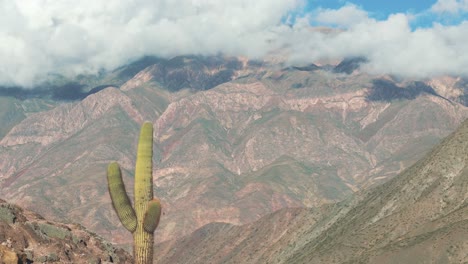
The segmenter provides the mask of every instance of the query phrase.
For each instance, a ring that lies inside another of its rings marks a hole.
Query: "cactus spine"
[[[123,226],[133,234],[134,240],[134,258],[136,264],[148,264],[153,262],[153,255],[154,232],[159,222],[161,211],[161,207],[159,199],[153,197],[152,168],[153,136],[153,128],[151,122],[146,122],[142,125],[139,139],[135,172],[134,209],[126,192],[122,179],[121,171],[118,163],[114,162],[108,165],[107,175],[109,191],[113,206]]]

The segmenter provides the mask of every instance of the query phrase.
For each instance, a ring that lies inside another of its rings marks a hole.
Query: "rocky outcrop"
[[[132,258],[128,253],[121,249],[117,248],[97,235],[88,231],[82,226],[78,224],[63,224],[46,220],[37,214],[1,200],[0,201],[0,263],[69,263],[132,263]]]
[[[19,254],[22,258],[21,263],[26,263],[27,259],[24,256],[26,255],[18,253],[14,251],[8,247],[2,244],[1,246],[0,244],[0,262],[6,264],[16,264],[20,261]]]

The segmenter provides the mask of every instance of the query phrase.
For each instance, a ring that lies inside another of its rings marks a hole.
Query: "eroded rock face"
[[[37,214],[1,200],[0,201],[0,259],[5,263],[60,263],[101,263],[105,262],[114,263],[132,263],[132,259],[128,253],[121,249],[117,248],[97,235],[89,232],[85,228],[78,224],[63,224],[46,220]]]
[[[466,263],[468,259],[468,174],[468,119],[453,133],[432,150],[421,160],[385,184],[360,192],[353,197],[339,203],[315,208],[286,208],[266,216],[255,222],[240,226],[217,223],[211,223],[182,238],[164,242],[155,247],[161,253],[156,256],[157,263],[321,263],[385,263],[389,264],[432,263]]]

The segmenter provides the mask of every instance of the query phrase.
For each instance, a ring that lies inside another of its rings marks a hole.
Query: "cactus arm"
[[[161,212],[161,205],[159,199],[156,198],[154,199],[148,203],[148,207],[144,217],[143,227],[146,232],[153,233],[157,227],[159,223]]]
[[[135,232],[137,225],[137,219],[129,198],[126,192],[124,184],[122,179],[121,172],[120,168],[117,162],[112,162],[108,167],[107,174],[108,186],[113,206],[121,222],[125,228],[131,232]]]

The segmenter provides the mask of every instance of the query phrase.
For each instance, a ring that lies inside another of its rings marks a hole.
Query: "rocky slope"
[[[0,263],[93,263],[132,263],[132,259],[130,255],[121,249],[115,248],[113,245],[97,235],[88,231],[82,226],[78,224],[63,224],[46,220],[41,216],[29,210],[24,210],[16,205],[10,204],[0,199]]]
[[[105,180],[105,168],[110,161],[116,160],[123,166],[127,188],[132,191],[137,133],[142,120],[151,120],[155,125],[154,191],[162,200],[165,213],[156,234],[158,242],[186,234],[212,221],[239,224],[255,221],[264,215],[285,207],[318,206],[339,201],[362,188],[388,180],[413,163],[468,116],[468,108],[453,98],[440,95],[439,88],[416,82],[398,82],[388,77],[371,76],[355,71],[348,75],[314,67],[297,69],[240,60],[201,59],[190,57],[171,60],[146,60],[117,70],[101,80],[87,80],[91,84],[118,83],[113,86],[89,94],[82,100],[64,101],[14,119],[0,141],[0,195],[6,199],[55,219],[77,221],[116,243],[128,243],[131,237],[121,226],[111,207]],[[21,98],[16,103],[24,104]]]
[[[156,263],[467,263],[468,256],[468,121],[465,121],[459,129],[448,137],[421,160],[390,181],[380,186],[373,188],[343,202],[314,209],[297,208],[280,210],[251,224],[240,226],[225,224],[210,224],[181,239],[169,241],[156,246],[157,256]]]

